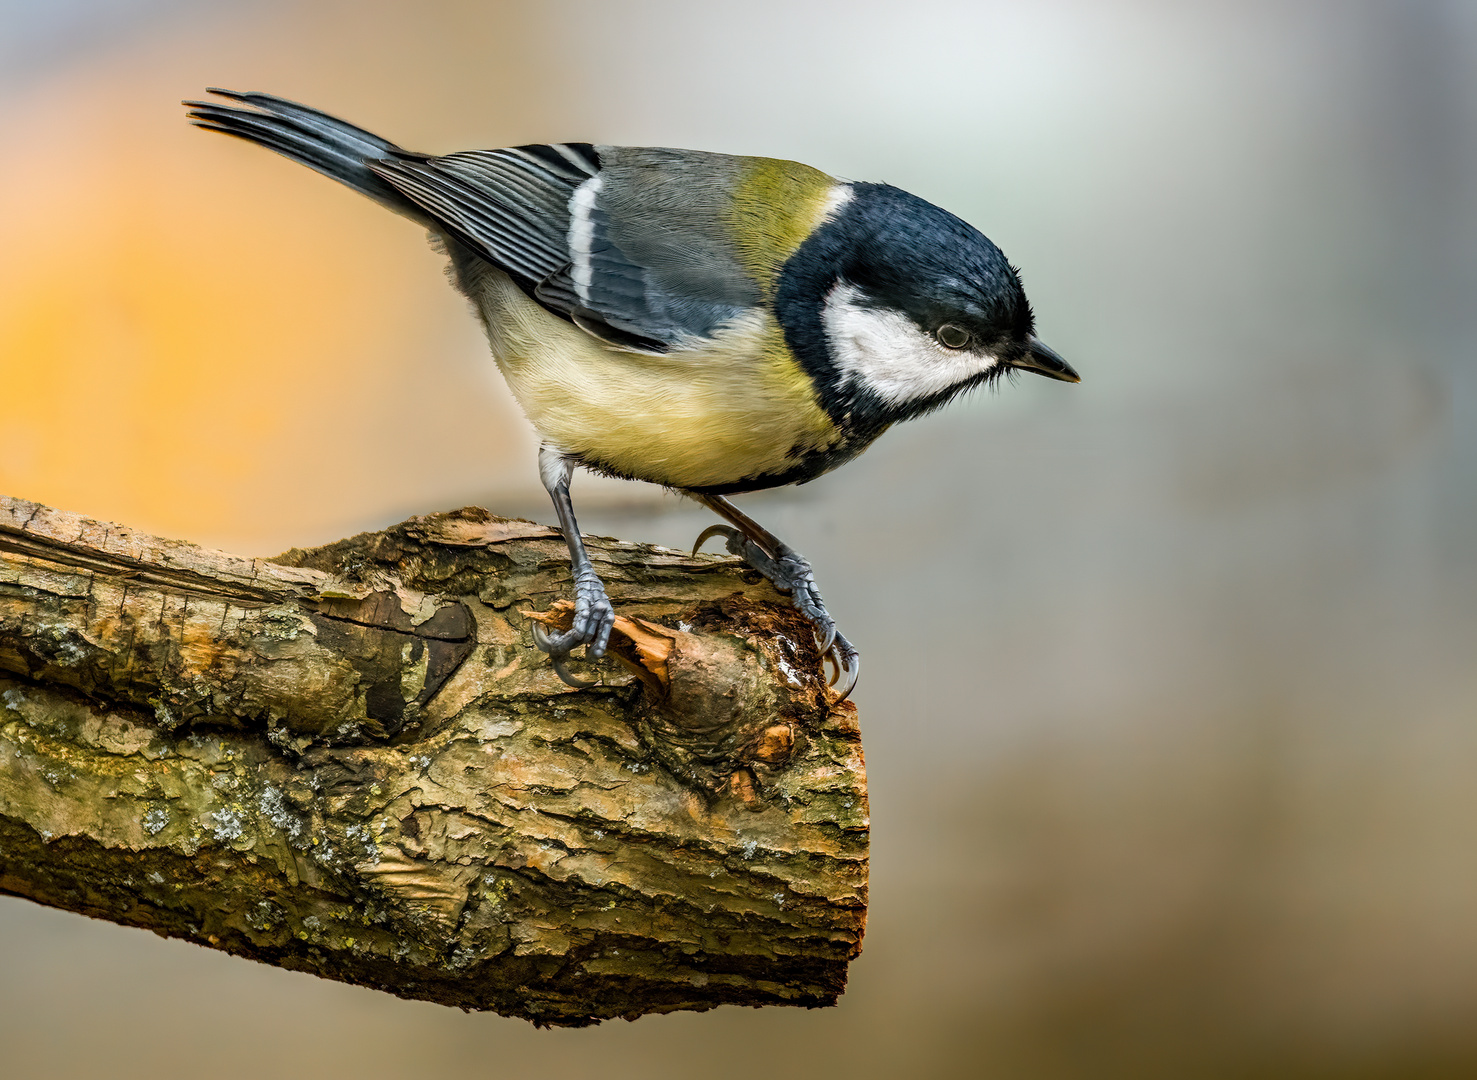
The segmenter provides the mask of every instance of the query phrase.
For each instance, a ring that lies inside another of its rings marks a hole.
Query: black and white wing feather
[[[487,259],[516,278],[528,292],[568,264],[569,203],[581,184],[598,175],[599,163],[591,147],[580,143],[458,153],[443,157],[396,156],[367,162],[368,167]]]
[[[612,344],[639,351],[660,352],[710,336],[759,299],[757,289],[736,263],[713,185],[683,185],[680,197],[662,186],[682,182],[642,159],[633,169],[628,159],[651,152],[575,144],[552,144],[460,153],[432,158],[403,155],[368,163],[370,169],[435,218],[477,253],[510,274],[536,302]],[[690,225],[673,212],[673,202],[688,203]],[[605,155],[618,159],[612,170]]]

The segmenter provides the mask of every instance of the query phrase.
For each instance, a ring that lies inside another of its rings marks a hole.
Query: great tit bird
[[[582,544],[568,489],[574,467],[660,484],[694,498],[729,522],[704,531],[694,550],[714,534],[774,583],[814,624],[841,698],[851,691],[858,669],[858,651],[835,629],[805,560],[732,504],[727,495],[810,481],[857,456],[892,424],[933,410],[1015,368],[1075,383],[1074,369],[1035,336],[1033,315],[1016,272],[993,242],[964,221],[911,194],[884,184],[842,181],[798,162],[685,150],[557,143],[429,156],[409,151],[322,112],[270,95],[213,89],[208,92],[245,106],[185,101],[196,125],[255,142],[333,178],[426,227],[449,256],[453,279],[481,317],[497,364],[541,440],[538,463],[570,552],[577,609],[569,632],[534,635],[564,681],[580,685],[563,663],[581,643],[593,659],[604,654],[615,610]]]

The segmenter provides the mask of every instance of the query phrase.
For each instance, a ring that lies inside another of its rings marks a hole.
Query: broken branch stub
[[[868,825],[865,780],[855,709],[828,692],[810,627],[768,584],[733,560],[593,539],[590,552],[620,613],[610,659],[573,665],[596,688],[567,688],[532,643],[529,619],[568,626],[569,565],[557,531],[472,509],[414,519],[394,528],[270,560],[242,559],[6,498],[0,502],[0,891],[396,994],[563,1025],[730,1003],[822,1005],[836,1001],[865,928]]]

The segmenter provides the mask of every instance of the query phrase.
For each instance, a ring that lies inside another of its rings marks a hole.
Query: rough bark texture
[[[733,560],[593,539],[590,551],[620,614],[612,660],[571,666],[601,686],[569,689],[532,644],[530,617],[568,625],[569,566],[555,530],[468,509],[270,560],[240,558],[0,497],[0,891],[394,994],[565,1025],[726,1003],[825,1006],[839,996],[865,925],[868,828],[865,776],[854,708],[826,691],[810,628],[769,585]]]

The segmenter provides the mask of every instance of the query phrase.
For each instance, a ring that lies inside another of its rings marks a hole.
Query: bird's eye
[[[967,346],[971,340],[971,335],[967,330],[955,324],[944,324],[938,328],[935,336],[941,344],[950,349],[961,349]]]

